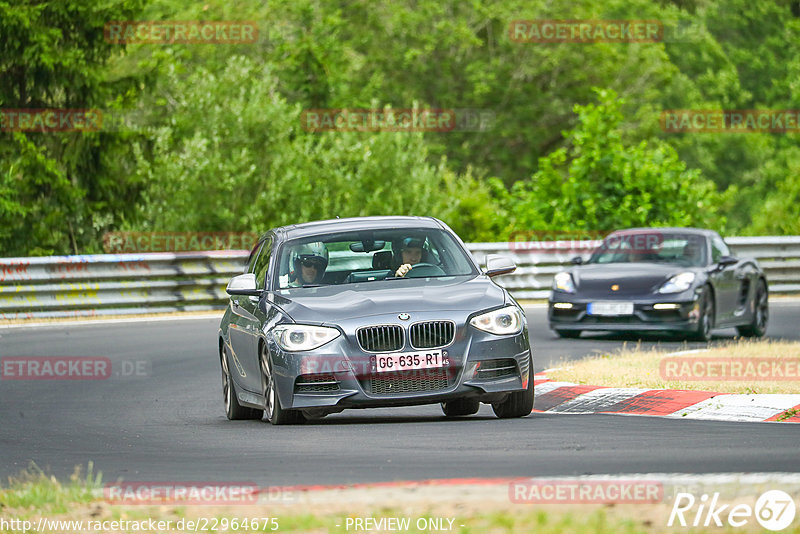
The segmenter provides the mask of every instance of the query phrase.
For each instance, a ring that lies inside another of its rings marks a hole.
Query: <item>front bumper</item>
[[[273,371],[281,403],[284,408],[326,411],[338,411],[345,408],[360,408],[402,406],[437,403],[460,398],[472,397],[488,402],[495,402],[505,397],[507,393],[524,389],[532,375],[529,340],[526,326],[520,334],[509,336],[499,336],[480,331],[468,325],[469,314],[461,318],[447,317],[456,322],[455,337],[451,344],[438,350],[445,351],[450,365],[436,369],[378,373],[373,365],[376,353],[363,351],[355,338],[355,330],[365,323],[339,325],[342,335],[316,350],[293,353],[284,352],[271,341],[268,345],[272,353]],[[391,318],[372,317],[368,324],[398,324],[396,313]],[[414,321],[437,320],[442,318],[432,314],[424,315],[417,313]],[[417,350],[407,344],[398,352],[409,352]]]
[[[700,315],[699,296],[693,290],[681,293],[669,295],[658,295],[643,297],[617,296],[604,296],[589,298],[562,292],[553,292],[548,303],[548,318],[550,328],[554,330],[573,331],[684,331],[696,329]],[[632,315],[589,315],[588,310],[589,303],[598,302],[633,302],[633,311]],[[656,305],[673,305],[675,309],[657,309]]]

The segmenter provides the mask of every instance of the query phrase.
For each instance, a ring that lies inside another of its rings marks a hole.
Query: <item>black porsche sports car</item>
[[[709,340],[713,328],[736,327],[740,335],[759,338],[766,333],[768,318],[768,287],[766,277],[756,260],[734,257],[721,237],[714,231],[689,228],[637,228],[614,232],[607,237],[586,262],[579,257],[573,259],[574,267],[555,276],[548,308],[549,326],[561,337],[579,337],[582,331],[659,331],[684,333],[697,340]]]

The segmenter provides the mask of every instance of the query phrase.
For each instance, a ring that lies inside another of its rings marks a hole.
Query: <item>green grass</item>
[[[141,520],[150,518],[176,521],[181,518],[194,519],[199,517],[237,519],[277,517],[280,532],[302,533],[307,532],[342,534],[355,531],[346,529],[346,518],[410,518],[410,527],[407,532],[427,532],[416,528],[419,518],[454,518],[452,533],[475,534],[535,533],[540,534],[633,534],[653,532],[667,532],[665,504],[626,506],[559,506],[515,505],[499,502],[494,510],[485,503],[478,509],[461,508],[456,495],[451,503],[441,502],[415,506],[399,506],[395,500],[364,507],[354,503],[352,507],[347,506],[347,494],[343,493],[339,503],[332,508],[314,513],[314,505],[310,504],[304,509],[263,504],[210,511],[199,506],[158,506],[114,505],[97,508],[97,503],[102,501],[101,474],[95,473],[91,461],[84,474],[82,469],[76,469],[68,482],[63,483],[33,465],[22,474],[10,479],[7,487],[0,488],[0,518],[30,519],[34,516],[57,518],[66,514],[71,517],[100,520],[113,519]],[[698,528],[691,532],[717,532],[726,530]],[[800,526],[786,531],[800,532]]]
[[[587,534],[632,534],[650,532],[648,527],[634,520],[608,517],[604,509],[597,509],[588,513],[566,511],[562,513],[522,507],[517,511],[511,512],[503,511],[456,516],[451,532],[462,534],[517,533],[558,534],[562,533]],[[327,532],[336,534],[348,532],[345,526],[346,516],[322,516],[304,515],[288,516],[278,513],[280,528],[280,532]],[[416,521],[421,518],[436,518],[442,516],[427,513],[415,514],[397,510],[383,509],[371,511],[368,515],[360,513],[355,517],[373,517],[378,518],[398,517],[411,518],[410,528],[402,531],[413,533],[431,531],[418,529]]]
[[[15,477],[9,477],[8,487],[0,489],[0,509],[8,508],[13,509],[32,510],[55,514],[64,513],[76,504],[85,504],[96,500],[95,490],[101,489],[102,473],[94,473],[93,463],[89,461],[85,475],[82,474],[82,469],[79,465],[72,474],[68,483],[59,482],[54,476],[48,475],[32,462],[27,470]]]

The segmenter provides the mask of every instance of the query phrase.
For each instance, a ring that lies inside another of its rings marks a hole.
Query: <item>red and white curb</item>
[[[734,394],[703,391],[604,387],[552,381],[543,373],[534,374],[535,401],[533,413],[592,414],[596,413],[609,414],[658,416],[675,418],[751,422],[785,422],[800,423],[800,394]]]

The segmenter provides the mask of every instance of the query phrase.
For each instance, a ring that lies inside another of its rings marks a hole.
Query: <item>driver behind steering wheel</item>
[[[401,244],[400,250],[401,256],[401,264],[394,275],[397,277],[403,277],[412,269],[414,265],[418,264],[422,261],[424,239],[410,237],[404,239]]]

